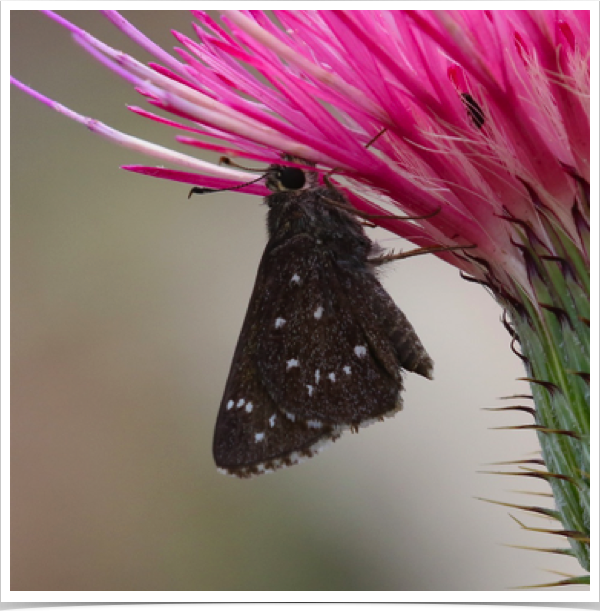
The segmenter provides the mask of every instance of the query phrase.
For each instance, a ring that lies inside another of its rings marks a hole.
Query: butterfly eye
[[[287,190],[297,190],[302,188],[306,183],[306,177],[304,171],[299,168],[289,167],[284,167],[278,171],[278,178],[282,186]]]

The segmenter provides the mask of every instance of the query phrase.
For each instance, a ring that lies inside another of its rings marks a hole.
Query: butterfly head
[[[318,173],[305,170],[301,168],[277,164],[272,164],[267,171],[265,183],[268,189],[273,192],[298,191],[318,185]],[[305,165],[311,165],[306,160],[285,155],[284,159]]]

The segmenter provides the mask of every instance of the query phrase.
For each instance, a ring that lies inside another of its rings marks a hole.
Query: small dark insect
[[[481,107],[475,99],[468,93],[462,93],[461,96],[463,102],[467,110],[467,112],[473,124],[477,129],[481,129],[485,123],[485,115]]]
[[[271,165],[265,176],[271,193],[267,198],[269,239],[258,270],[256,281],[235,353],[217,419],[213,447],[214,461],[223,472],[240,477],[249,477],[294,464],[314,455],[346,429],[354,430],[401,410],[402,368],[431,379],[433,364],[408,320],[379,283],[369,258],[379,254],[379,248],[368,238],[343,194],[331,185],[319,186],[317,173],[280,165]]]

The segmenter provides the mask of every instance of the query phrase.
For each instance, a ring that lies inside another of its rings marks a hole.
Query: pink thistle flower
[[[516,286],[533,294],[509,217],[528,223],[532,232],[541,238],[545,235],[531,190],[537,194],[574,240],[581,240],[570,208],[579,188],[571,173],[589,182],[589,71],[584,70],[589,52],[589,14],[585,11],[467,11],[434,13],[426,11],[276,11],[283,29],[258,11],[225,11],[223,19],[232,31],[227,33],[203,12],[193,12],[202,27],[194,24],[199,42],[176,32],[178,60],[154,44],[113,10],[104,14],[162,63],[146,66],[107,45],[50,11],[48,15],[69,29],[82,47],[136,87],[149,103],[184,120],[175,122],[132,105],[131,111],[194,135],[176,137],[189,146],[268,163],[277,161],[283,152],[315,162],[325,170],[333,168],[351,182],[353,204],[367,213],[395,207],[413,216],[433,215],[419,223],[379,220],[383,227],[418,244],[477,245],[467,256],[447,253],[438,255],[509,296],[516,296]],[[131,171],[208,187],[227,188],[248,180],[248,175],[189,157],[117,132],[36,93],[13,79],[13,83],[62,113],[119,144],[196,171],[192,173],[145,166],[125,166]],[[266,188],[253,185],[239,191],[266,195]],[[223,141],[222,145],[205,142],[197,136],[209,136]],[[252,66],[263,78],[250,74],[240,62]],[[482,126],[473,119],[473,113],[482,113]],[[384,128],[385,132],[367,146]]]
[[[194,11],[196,40],[174,32],[179,45],[173,56],[160,48],[114,11],[104,11],[106,17],[158,60],[147,66],[112,48],[51,11],[48,15],[69,30],[82,48],[133,85],[147,102],[172,118],[131,106],[133,112],[187,133],[176,140],[186,145],[252,161],[278,163],[282,153],[308,160],[347,191],[353,206],[367,213],[428,217],[418,221],[378,218],[374,222],[420,246],[470,247],[462,251],[441,252],[436,255],[460,269],[466,278],[488,287],[508,313],[507,328],[520,345],[536,405],[535,420],[548,472],[543,476],[552,484],[563,525],[571,534],[572,551],[586,570],[589,566],[589,433],[589,339],[590,11],[275,11],[276,22],[260,11],[223,11],[225,29],[203,12]],[[128,171],[211,188],[234,188],[252,178],[246,172],[213,164],[128,136],[70,110],[13,79],[14,84],[49,106],[119,144],[158,158],[182,169],[132,165],[124,166]],[[269,193],[262,184],[251,184],[238,190],[260,195]]]

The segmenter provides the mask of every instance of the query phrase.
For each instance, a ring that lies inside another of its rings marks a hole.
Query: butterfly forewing
[[[263,317],[271,301],[269,291],[262,290],[264,267],[260,266],[255,287],[235,353],[216,423],[213,447],[213,453],[217,466],[231,474],[243,477],[263,473],[299,462],[303,457],[310,457],[339,435],[331,427],[311,428],[301,424],[295,424],[279,409],[273,398],[267,391],[258,368],[257,339],[260,334],[260,325],[255,324],[257,317]]]

